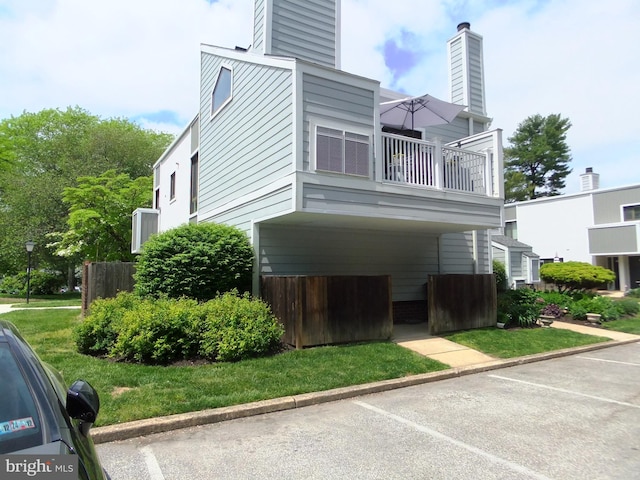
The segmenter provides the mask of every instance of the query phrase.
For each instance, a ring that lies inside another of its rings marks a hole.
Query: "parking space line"
[[[640,409],[640,405],[632,404],[602,397],[595,396],[560,388],[542,384],[535,383],[517,379],[510,378],[498,375],[488,375],[488,377],[504,380],[536,387],[568,394],[592,399],[604,402]]]
[[[635,366],[640,366],[640,363],[625,362],[612,360],[596,358],[594,357],[576,356],[575,358],[585,359],[589,360],[598,361],[617,364]]]
[[[523,466],[497,456],[473,446],[443,434],[437,431],[416,423],[403,417],[394,414],[364,402],[356,400],[353,403],[371,411],[375,412],[397,422],[408,426],[422,433],[425,433],[433,437],[450,443],[456,446],[467,450],[475,454],[482,456],[495,463],[500,464],[514,471],[541,480],[549,480],[549,478]]]
[[[159,465],[157,459],[150,446],[146,446],[140,449],[143,456],[149,472],[151,480],[166,480]]]

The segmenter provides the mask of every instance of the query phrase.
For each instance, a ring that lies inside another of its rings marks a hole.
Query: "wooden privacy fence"
[[[381,276],[261,276],[261,295],[284,326],[285,330],[283,341],[298,348],[321,345],[373,340],[385,340],[390,338],[393,326],[391,292],[391,277],[387,275]]]
[[[83,265],[82,286],[82,314],[87,313],[90,305],[96,298],[111,298],[116,296],[119,291],[133,291],[134,284],[133,275],[135,272],[135,263],[131,262],[87,262]]]
[[[495,279],[493,274],[453,274],[449,275],[429,275],[427,286],[428,300],[428,324],[429,334],[435,335],[440,333],[492,326],[496,326],[497,310],[497,297]]]

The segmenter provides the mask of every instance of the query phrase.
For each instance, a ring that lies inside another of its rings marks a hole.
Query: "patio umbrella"
[[[380,110],[381,122],[383,125],[399,129],[410,129],[421,128],[449,123],[466,107],[463,105],[459,105],[440,100],[432,96],[426,94],[421,96],[404,98],[399,100],[384,102],[380,104]]]

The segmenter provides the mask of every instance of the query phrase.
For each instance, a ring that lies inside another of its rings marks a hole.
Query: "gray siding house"
[[[256,0],[252,47],[248,49],[201,45],[200,109],[193,122],[155,164],[155,207],[159,232],[187,222],[219,222],[237,226],[249,235],[257,258],[253,288],[258,294],[261,275],[391,275],[393,304],[426,302],[425,283],[429,274],[492,273],[490,229],[500,228],[503,202],[503,166],[501,129],[488,130],[490,121],[484,110],[484,82],[482,72],[482,38],[463,24],[449,43],[452,78],[452,96],[469,106],[450,124],[420,129],[419,139],[382,131],[379,103],[407,96],[381,88],[378,81],[340,71],[340,0],[289,1],[285,0]],[[411,158],[411,175],[393,176],[394,158]],[[134,240],[135,249],[144,239]]]

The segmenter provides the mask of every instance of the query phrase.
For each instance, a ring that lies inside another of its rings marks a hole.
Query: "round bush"
[[[259,299],[252,299],[246,294],[240,297],[234,292],[228,292],[217,298],[208,302],[202,306],[205,312],[205,316],[200,353],[205,358],[221,361],[235,361],[253,357],[263,356],[277,351],[281,345],[280,341],[284,331],[282,326],[271,312],[269,306]]]
[[[126,292],[120,292],[116,297],[107,299],[97,299],[91,305],[90,314],[84,318],[83,322],[74,329],[73,336],[77,348],[80,353],[97,356],[110,354],[118,338],[118,334],[122,324],[122,319],[126,312],[133,310],[142,300],[133,294]]]
[[[199,340],[200,313],[198,309],[199,305],[195,300],[161,298],[163,299],[145,299],[138,303],[134,309],[125,312],[122,317],[117,339],[109,355],[118,359],[127,360],[148,364],[166,364],[180,360],[193,358],[197,355]]]
[[[187,297],[201,301],[212,299],[218,294],[236,289],[242,292],[250,289],[253,260],[253,249],[246,235],[235,227],[219,224],[203,223],[201,224],[189,224],[152,236],[145,244],[142,252],[137,261],[135,279],[135,290],[139,295],[156,297],[163,295],[173,298]]]

